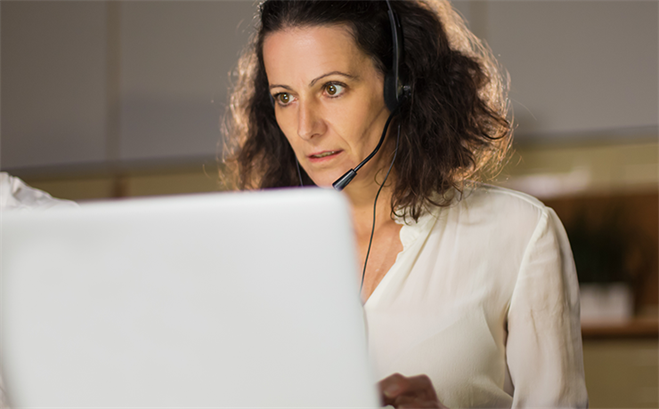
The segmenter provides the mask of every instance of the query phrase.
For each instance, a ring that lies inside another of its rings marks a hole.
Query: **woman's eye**
[[[291,98],[290,94],[286,93],[279,93],[275,95],[275,98],[280,105],[286,105],[291,102]]]
[[[338,96],[343,93],[345,89],[344,86],[334,83],[330,83],[325,86],[325,91],[329,96],[334,97]]]

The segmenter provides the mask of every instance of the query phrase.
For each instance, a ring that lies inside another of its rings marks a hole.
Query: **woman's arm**
[[[573,257],[565,231],[560,221],[552,209],[547,208],[540,220],[525,252],[513,293],[507,317],[508,336],[506,346],[507,363],[514,388],[512,407],[587,407],[587,394],[585,385],[580,320],[579,289]]]

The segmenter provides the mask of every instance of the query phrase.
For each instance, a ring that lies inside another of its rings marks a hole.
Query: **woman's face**
[[[343,25],[331,26],[316,26],[286,29],[267,35],[263,47],[263,57],[271,93],[275,100],[275,114],[279,126],[291,145],[301,165],[318,186],[329,186],[344,173],[358,164],[376,147],[389,113],[384,103],[383,92],[384,75],[375,68],[371,59],[358,48],[348,28]],[[355,180],[373,180],[373,173],[383,166],[377,161],[381,157],[388,162],[387,155],[379,154],[363,167]]]

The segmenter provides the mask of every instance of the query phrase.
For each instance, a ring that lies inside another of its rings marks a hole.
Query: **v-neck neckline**
[[[399,235],[403,249],[397,254],[395,262],[387,272],[363,305],[365,309],[368,306],[376,304],[385,292],[387,287],[392,280],[400,271],[402,267],[403,260],[411,250],[414,244],[420,239],[425,239],[433,228],[441,212],[441,208],[437,208],[440,211],[428,212],[419,217],[418,221],[409,224],[401,217],[396,217],[395,222],[402,225]]]

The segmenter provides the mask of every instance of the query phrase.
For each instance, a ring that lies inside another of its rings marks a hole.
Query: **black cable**
[[[398,106],[395,110],[390,113],[384,127],[382,135],[375,149],[360,163],[353,169],[356,172],[360,170],[379,150],[386,136],[387,131],[390,123],[393,118],[398,112]]]
[[[373,213],[373,217],[372,228],[368,247],[363,270],[360,288],[360,292],[362,291],[364,282],[366,269],[372,243],[374,233],[376,218],[376,206],[379,195],[389,175],[395,161],[399,144],[401,126],[399,122],[398,127],[396,144],[393,157],[389,168],[382,183],[379,188],[376,195],[374,202]]]

